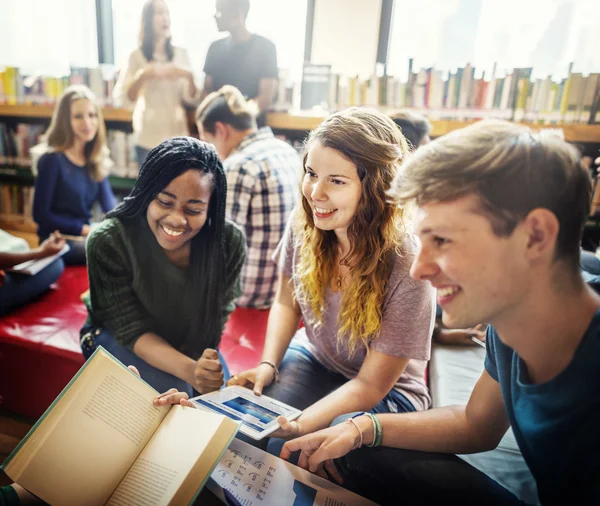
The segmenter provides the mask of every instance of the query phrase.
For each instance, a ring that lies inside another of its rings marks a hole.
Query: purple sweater
[[[98,201],[104,214],[114,208],[116,201],[107,178],[99,182],[94,181],[85,167],[74,164],[63,153],[57,152],[45,153],[40,159],[38,165],[38,176],[35,183],[35,187],[33,207],[33,217],[38,226],[38,234],[41,240],[47,238],[53,231],[58,230],[62,233],[72,235],[79,235],[83,226],[89,223],[91,217],[93,204]]]

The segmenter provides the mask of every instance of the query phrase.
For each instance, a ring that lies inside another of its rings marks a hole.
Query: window
[[[533,77],[548,77],[561,78],[567,76],[569,63],[574,62],[573,71],[587,73],[600,71],[600,31],[596,25],[600,15],[600,3],[596,0],[468,0],[395,0],[388,68],[388,74],[407,79],[408,59],[412,57],[417,68],[434,66],[438,70],[453,71],[458,67],[470,63],[490,77],[493,66],[497,62],[497,75],[515,67],[533,67]]]
[[[246,24],[250,31],[264,36],[272,40],[277,46],[279,67],[290,69],[295,80],[299,80],[302,72],[307,6],[306,0],[251,0],[251,6]],[[170,8],[173,43],[187,49],[190,56],[192,67],[199,76],[202,72],[206,53],[211,42],[227,35],[218,32],[214,18],[215,8],[215,0],[171,0],[166,2]],[[115,62],[119,65],[123,65],[131,52],[137,47],[142,7],[145,0],[112,0],[113,11]]]
[[[37,73],[56,76],[69,75],[70,66],[94,67],[98,65],[95,0],[0,0],[0,64],[19,67],[24,75]]]

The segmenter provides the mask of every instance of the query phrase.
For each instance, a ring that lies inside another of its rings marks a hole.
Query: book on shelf
[[[22,73],[18,67],[0,67],[0,104],[14,105],[19,104],[54,104],[68,86],[75,84],[82,84],[88,86],[95,95],[101,106],[113,106],[112,92],[118,76],[116,69],[113,65],[101,65],[97,67],[71,67],[69,75],[47,76],[34,74],[28,75]]]
[[[82,497],[86,505],[127,504],[181,505],[192,503],[237,432],[238,424],[225,416],[177,405],[156,407],[151,403],[157,392],[102,348],[98,348],[4,463],[2,468],[10,478],[47,503],[69,506],[82,504]]]

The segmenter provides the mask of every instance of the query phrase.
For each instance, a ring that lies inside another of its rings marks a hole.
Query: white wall
[[[360,75],[369,76],[374,73],[377,52],[378,36],[381,11],[381,0],[316,0],[312,48],[312,63],[321,64],[331,64],[333,72],[349,75]]]

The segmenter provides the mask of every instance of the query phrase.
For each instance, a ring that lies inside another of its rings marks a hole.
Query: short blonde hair
[[[509,236],[514,229],[534,208],[546,208],[555,214],[560,225],[555,254],[556,259],[567,258],[572,266],[578,268],[580,242],[584,224],[589,214],[592,186],[589,172],[582,166],[580,154],[576,148],[562,140],[551,131],[534,132],[526,127],[500,120],[484,120],[439,138],[416,151],[403,166],[394,183],[391,194],[403,201],[414,200],[419,205],[435,202],[447,202],[475,193],[480,199],[481,211],[489,220],[497,236]]]
[[[97,181],[101,181],[108,175],[104,159],[107,153],[105,124],[101,110],[97,103],[96,98],[90,89],[83,85],[72,85],[66,89],[55,108],[49,128],[45,135],[48,146],[58,151],[63,151],[71,147],[74,141],[74,136],[71,126],[71,106],[73,102],[82,99],[87,100],[94,104],[98,120],[98,129],[94,139],[85,144],[84,153],[87,167],[92,178]]]
[[[215,132],[215,122],[221,122],[230,125],[237,130],[243,131],[252,128],[256,128],[256,118],[258,114],[258,106],[253,102],[247,101],[243,95],[236,87],[229,85],[225,85],[217,91],[210,93],[199,106],[196,112],[196,122],[201,124],[203,128],[212,134]]]

